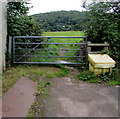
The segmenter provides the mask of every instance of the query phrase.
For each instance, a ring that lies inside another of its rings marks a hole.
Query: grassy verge
[[[85,81],[91,83],[96,83],[103,84],[103,83],[109,86],[118,85],[120,85],[120,73],[117,72],[119,72],[118,69],[113,69],[113,72],[111,73],[107,73],[103,74],[95,75],[91,72],[89,70],[85,70],[82,72],[77,76],[77,80],[80,80]]]
[[[40,115],[44,115],[45,111],[44,103],[43,102],[43,98],[47,97],[48,95],[49,97],[49,90],[52,85],[52,82],[47,80],[39,80],[41,81],[37,80],[36,82],[37,82],[36,97],[35,101],[34,102],[31,106],[31,107],[28,112],[27,117],[28,118],[32,118],[37,116],[37,114]]]
[[[36,81],[39,80],[40,77],[43,77],[41,78],[45,80],[48,79],[57,77],[61,77],[67,74],[68,72],[68,70],[62,67],[54,67],[50,66],[52,67],[44,66],[36,66],[38,65],[34,66],[23,65],[21,66],[13,67],[4,72],[2,76],[2,92],[3,94],[7,92],[9,88],[11,88],[16,82],[18,80],[23,77],[25,77],[32,80]]]
[[[49,96],[49,91],[51,86],[53,85],[51,81],[45,80],[38,81],[37,79],[36,83],[37,82],[36,97],[35,101],[34,102],[31,106],[31,107],[28,112],[27,117],[28,118],[36,117],[38,115],[42,115],[42,117],[45,113],[45,111],[46,111],[44,106],[43,99]]]
[[[53,67],[54,66],[43,66],[31,65],[33,66],[25,65],[23,65],[19,66],[13,67],[4,72],[2,78],[3,82],[2,83],[3,90],[2,91],[3,95],[21,78],[25,78],[35,81],[37,83],[36,92],[36,97],[42,96],[41,97],[38,102],[36,99],[35,101],[32,105],[27,116],[29,118],[30,116],[30,118],[35,116],[37,112],[38,113],[39,113],[43,114],[45,111],[43,105],[42,97],[47,96],[48,96],[49,92],[49,89],[52,85],[52,83],[50,79],[53,78],[62,77],[68,74],[69,72],[69,70],[60,65],[57,65]]]

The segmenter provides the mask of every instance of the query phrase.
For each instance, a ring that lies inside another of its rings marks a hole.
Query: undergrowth
[[[104,83],[110,86],[115,85],[120,85],[120,70],[116,68],[114,69],[113,69],[111,73],[109,72],[104,73],[106,74],[93,75],[95,74],[89,71],[90,70],[84,70],[83,72],[79,72],[81,73],[77,76],[77,80],[81,80],[91,83]]]
[[[69,70],[61,66],[57,67],[59,66],[54,67],[56,66],[52,67],[53,66],[44,66],[30,65],[32,66],[28,65],[22,65],[20,66],[21,65],[7,69],[3,74],[2,77],[2,92],[3,94],[7,92],[9,88],[11,88],[16,82],[18,80],[21,78],[26,78],[31,80],[35,80],[36,78],[36,81],[39,80],[40,77],[42,77],[42,79],[48,79],[57,77],[61,77],[67,75],[69,71]]]

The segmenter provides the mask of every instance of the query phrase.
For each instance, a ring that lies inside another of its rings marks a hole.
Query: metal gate
[[[68,64],[75,65],[73,64],[80,65],[85,65],[86,63],[87,58],[86,47],[86,37],[76,36],[72,37],[68,36],[14,36],[12,39],[12,62],[15,64]],[[69,43],[64,41],[67,41],[69,38]],[[74,38],[74,43],[73,41]]]

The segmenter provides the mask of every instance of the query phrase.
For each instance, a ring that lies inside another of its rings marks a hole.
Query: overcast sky
[[[71,10],[76,10],[81,11],[84,9],[80,6],[82,5],[82,0],[30,0],[30,3],[32,3],[31,5],[34,7],[29,10],[29,15],[40,13],[43,13],[53,11],[55,11],[68,10],[66,11]]]

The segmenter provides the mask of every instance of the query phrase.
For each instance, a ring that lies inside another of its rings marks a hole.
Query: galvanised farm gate
[[[86,47],[86,37],[76,36],[73,37],[69,36],[15,36],[9,38],[9,53],[12,54],[12,60],[13,64],[58,64],[77,65],[85,65],[86,63],[87,58]],[[69,40],[69,43],[66,41]]]

